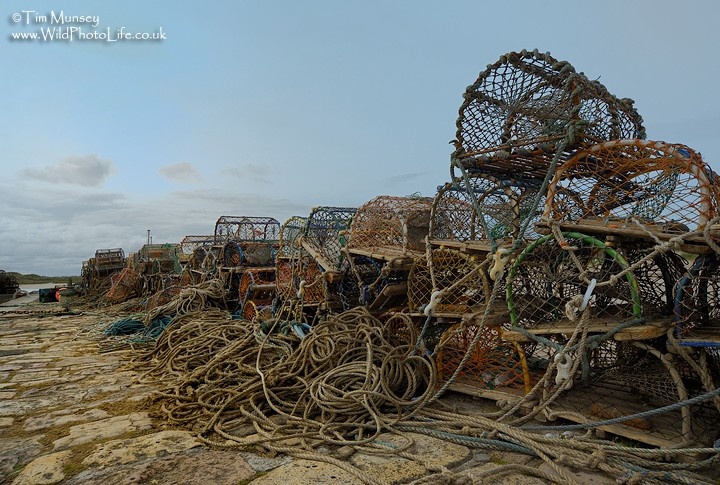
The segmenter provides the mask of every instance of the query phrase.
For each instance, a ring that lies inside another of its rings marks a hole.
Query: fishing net
[[[697,153],[683,145],[641,140],[616,140],[597,145],[577,153],[557,171],[549,187],[544,217],[560,224],[573,224],[588,233],[623,235],[652,240],[653,236],[667,240],[671,237],[704,228],[706,223],[718,215],[718,194],[712,173]]]
[[[299,282],[296,278],[295,269],[299,269],[301,265],[296,263],[296,260],[302,257],[303,250],[300,244],[300,237],[307,220],[305,217],[293,216],[283,223],[280,230],[279,243],[279,247],[276,259],[276,277],[277,293],[280,299],[284,301],[296,297]]]
[[[182,240],[180,244],[181,248],[183,254],[187,255],[191,255],[196,249],[204,247],[209,247],[213,245],[214,241],[214,236],[210,235],[186,235]]]
[[[111,286],[105,295],[105,298],[112,303],[120,303],[126,301],[132,297],[138,295],[140,291],[140,274],[127,267],[111,278]]]
[[[407,299],[407,277],[414,257],[422,255],[425,249],[425,239],[427,235],[432,199],[412,196],[408,197],[379,196],[362,205],[354,215],[350,226],[348,242],[343,250],[345,257],[342,267],[342,278],[337,289],[344,310],[360,305],[366,306],[372,311],[377,311],[404,307]]]
[[[635,110],[631,100],[614,98],[600,82],[588,80],[582,73],[577,73],[568,62],[556,60],[547,53],[523,51],[506,54],[480,74],[476,81],[466,89],[456,125],[457,129],[451,174],[457,179],[456,167],[503,175],[512,173],[519,178],[543,178],[557,151],[562,150],[561,157],[566,159],[575,148],[604,141],[625,138],[644,138],[642,119]]]
[[[716,252],[705,255],[699,255],[684,275],[678,281],[674,301],[675,324],[681,336],[695,336],[700,335],[711,338],[714,334],[716,343],[707,342],[707,346],[720,346],[720,257]]]

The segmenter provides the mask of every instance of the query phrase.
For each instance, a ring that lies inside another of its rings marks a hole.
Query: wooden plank
[[[663,320],[657,320],[640,325],[635,325],[619,331],[613,335],[614,340],[619,341],[644,340],[656,338],[666,334],[667,330],[671,327],[672,322],[670,318]],[[535,335],[570,335],[575,332],[577,325],[569,322],[566,318],[557,322],[546,324],[541,324],[532,328],[526,329],[528,333]],[[618,323],[616,319],[608,318],[591,321],[588,327],[588,333],[597,334],[607,333],[617,327]],[[507,330],[502,333],[503,340],[518,342],[525,342],[531,339],[520,331]]]
[[[380,260],[393,263],[393,266],[402,267],[406,266],[409,270],[416,258],[420,258],[424,256],[424,252],[407,250],[404,254],[402,250],[394,247],[382,246],[384,247],[368,248],[353,248],[347,247],[346,249],[349,254],[370,257],[374,259]]]
[[[720,346],[720,329],[703,329],[702,327],[687,335],[683,336],[677,340],[678,344],[682,346],[703,347],[716,347]]]
[[[385,286],[378,296],[376,298],[369,306],[369,310],[377,310],[381,309],[396,297],[401,296],[407,296],[407,283],[399,283]]]
[[[459,241],[449,240],[432,239],[429,241],[432,246],[437,247],[443,246],[444,247],[458,250],[462,252],[481,253],[491,253],[491,247],[489,243],[482,241],[467,241],[463,242]]]
[[[585,219],[575,222],[559,223],[560,230],[564,232],[577,232],[594,236],[610,236],[621,237],[631,239],[637,239],[652,240],[652,237],[633,223],[629,222],[607,222],[600,220],[589,220]],[[681,250],[695,254],[702,254],[712,252],[702,236],[693,236],[685,238],[686,244],[681,245]],[[675,232],[666,232],[662,230],[661,226],[653,225],[646,225],[645,228],[661,241],[667,241],[682,234]],[[547,234],[551,232],[548,225],[542,221],[535,225],[538,233]]]

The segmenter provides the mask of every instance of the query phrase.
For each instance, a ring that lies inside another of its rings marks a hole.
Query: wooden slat
[[[352,255],[357,255],[369,257],[374,259],[392,263],[392,267],[398,269],[410,269],[414,263],[415,259],[424,256],[424,252],[414,251],[408,251],[404,253],[400,249],[389,247],[379,247],[375,248],[346,248],[348,253]]]
[[[673,322],[669,319],[649,322],[641,325],[636,325],[621,330],[613,335],[614,340],[619,341],[645,340],[659,337],[666,334]],[[535,335],[571,335],[576,330],[577,326],[565,319],[560,321],[548,324],[541,324],[532,328],[526,329],[528,333]],[[593,334],[606,333],[618,326],[618,320],[609,318],[591,321],[588,327],[588,332]],[[523,342],[531,340],[526,335],[518,331],[507,330],[502,333],[502,338],[508,341]]]
[[[319,265],[326,271],[330,271],[337,270],[337,264],[334,264],[331,262],[311,245],[304,241],[302,241],[302,246]]]
[[[376,298],[369,306],[369,310],[378,310],[384,307],[394,298],[400,296],[407,296],[407,283],[399,283],[385,286],[378,296]]]
[[[488,253],[491,251],[491,247],[489,243],[481,241],[465,241],[465,242],[449,240],[432,239],[429,241],[432,246],[437,247],[443,246],[447,248],[458,250],[462,252],[479,253]]]
[[[634,239],[652,240],[652,238],[644,231],[632,223],[612,222],[606,223],[600,220],[595,221],[587,220],[581,220],[577,222],[567,223],[559,223],[560,230],[564,232],[577,232],[594,236],[613,236]],[[711,252],[702,236],[693,236],[685,239],[686,244],[681,245],[681,250],[695,254],[703,254]],[[647,225],[646,228],[661,241],[667,241],[680,235],[679,233],[662,231],[660,226],[651,225]],[[550,229],[546,223],[541,222],[536,225],[536,232],[543,234],[550,234]]]

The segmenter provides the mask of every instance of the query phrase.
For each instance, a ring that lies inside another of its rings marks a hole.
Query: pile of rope
[[[555,472],[553,477],[533,467],[497,467],[485,473],[483,480],[491,481],[508,472],[524,473],[563,483],[574,483],[568,468],[577,466],[603,472],[625,483],[710,483],[694,472],[715,464],[720,454],[714,449],[649,449],[622,447],[586,436],[559,437],[521,428],[525,420],[510,423],[497,420],[509,411],[469,415],[445,410],[438,399],[435,362],[422,355],[415,343],[420,336],[407,318],[399,314],[383,322],[359,308],[329,318],[309,329],[294,322],[274,320],[261,325],[233,319],[227,311],[214,310],[184,314],[160,337],[154,350],[139,358],[139,366],[146,370],[144,378],[169,386],[155,396],[161,414],[171,424],[192,428],[206,444],[219,448],[256,447],[301,458],[331,463],[347,471],[366,483],[383,483],[353,465],[346,459],[356,451],[390,454],[421,461],[412,454],[413,435],[422,434],[477,449],[511,451],[541,458]],[[427,466],[429,475],[418,484],[442,477],[448,483],[469,483],[467,476]],[[676,458],[693,453],[711,453],[711,459],[692,464],[674,462]],[[384,433],[398,434],[407,445],[395,447],[387,445]]]

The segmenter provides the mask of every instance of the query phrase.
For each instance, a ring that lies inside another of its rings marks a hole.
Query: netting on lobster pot
[[[524,394],[531,389],[531,380],[525,361],[526,347],[534,344],[523,344],[502,340],[500,328],[493,326],[482,326],[475,323],[462,322],[454,325],[444,332],[435,351],[439,382],[448,381],[454,374],[456,383],[468,385],[481,390],[498,390],[521,389]]]
[[[279,243],[279,247],[276,259],[276,275],[277,293],[280,299],[284,301],[295,297],[298,290],[297,284],[300,282],[295,280],[295,268],[299,269],[299,264],[294,263],[300,256],[303,251],[300,242],[300,237],[308,218],[297,216],[293,216],[283,223],[280,230]]]
[[[378,196],[359,207],[352,219],[347,246],[348,250],[370,250],[380,248],[393,248],[403,251],[425,251],[425,237],[428,232],[432,198],[412,196],[407,197],[387,196]]]
[[[697,378],[690,366],[682,359],[667,357],[664,339],[653,339],[645,341],[625,341],[619,342],[609,339],[590,353],[591,379],[583,381],[577,378],[575,384],[552,408],[561,415],[565,412],[579,413],[592,420],[607,420],[640,413],[643,415],[622,422],[616,432],[621,435],[632,436],[638,432],[645,433],[652,444],[699,444],[704,447],[712,444],[719,429],[718,412],[707,402],[689,406],[681,406],[682,402],[698,394],[694,389]],[[671,406],[666,410],[656,412],[652,411],[665,406]],[[604,355],[599,357],[601,350]]]
[[[516,258],[507,276],[506,298],[511,320],[514,327],[529,329],[545,324],[567,323],[570,327],[575,327],[566,313],[566,305],[580,296],[587,296],[592,320],[607,322],[611,327],[640,318],[642,314],[642,305],[637,281],[631,271],[617,277],[628,267],[628,263],[622,255],[598,239],[577,233],[563,233],[563,240],[558,240],[553,234],[544,236],[527,246]],[[587,291],[593,280],[597,283],[591,291]]]
[[[430,225],[430,238],[433,243],[440,244],[446,241],[469,242],[478,242],[488,244],[508,244],[517,239],[534,239],[538,236],[534,231],[535,221],[539,219],[540,213],[536,207],[536,198],[541,185],[536,181],[528,180],[502,179],[488,175],[480,175],[469,178],[470,183],[450,182],[439,188],[433,202]],[[540,204],[545,200],[540,198]]]
[[[304,248],[301,242],[308,219],[304,217],[294,216],[285,221],[281,228],[278,255],[276,259],[276,287],[277,295],[282,302],[302,297],[303,301],[309,304],[316,304],[322,301],[324,294],[322,278],[323,270]]]
[[[519,178],[544,178],[552,161],[557,156],[564,160],[577,148],[608,140],[624,138],[644,138],[645,134],[641,118],[634,108],[632,100],[615,98],[599,81],[592,81],[574,69],[568,62],[555,60],[549,53],[523,51],[506,54],[480,74],[475,82],[466,89],[456,125],[455,151],[452,156],[451,173],[454,179],[458,177],[457,168],[470,171],[480,170],[484,173],[511,174]]]
[[[180,244],[183,255],[191,255],[197,248],[202,247],[209,247],[213,245],[214,241],[214,235],[186,235],[182,240]]]
[[[602,234],[631,235],[628,231],[635,231],[635,238],[653,239],[651,234],[663,239],[704,228],[707,223],[718,215],[718,193],[713,173],[696,152],[683,145],[635,139],[610,141],[579,151],[557,170],[550,184],[543,217],[553,224],[581,224],[583,232]]]
[[[275,218],[240,216],[222,216],[216,221],[214,237],[215,244],[223,244],[230,241],[236,242],[242,251],[242,258],[241,265],[246,266],[265,266],[274,264],[275,254],[278,248],[280,231],[280,224]]]
[[[442,292],[442,297],[433,304],[433,313],[437,315],[446,313],[459,315],[482,310],[486,304],[492,288],[492,284],[487,274],[487,264],[483,265],[484,258],[464,253],[457,250],[439,247],[431,251],[431,262],[424,259],[418,259],[411,268],[408,278],[408,302],[410,311],[422,313],[431,302],[433,292]]]
[[[675,335],[670,337],[667,347],[670,352],[677,353],[692,366],[696,377],[688,386],[691,392],[697,393],[716,390],[720,385],[720,255],[715,252],[698,256],[677,284],[674,303],[675,321]],[[712,401],[715,406],[715,422],[720,423],[720,398],[716,398]]]
[[[377,311],[404,306],[407,296],[407,277],[413,258],[424,254],[426,237],[428,232],[432,199],[418,196],[401,197],[391,196],[378,196],[362,205],[354,215],[350,226],[348,242],[345,248],[346,257],[342,269],[342,278],[337,288],[344,310],[358,305],[362,305]]]
[[[347,243],[347,235],[352,219],[356,212],[357,208],[327,207],[315,207],[310,213],[302,235],[301,243],[303,247],[325,271],[337,271],[341,268],[342,258],[341,250]]]

